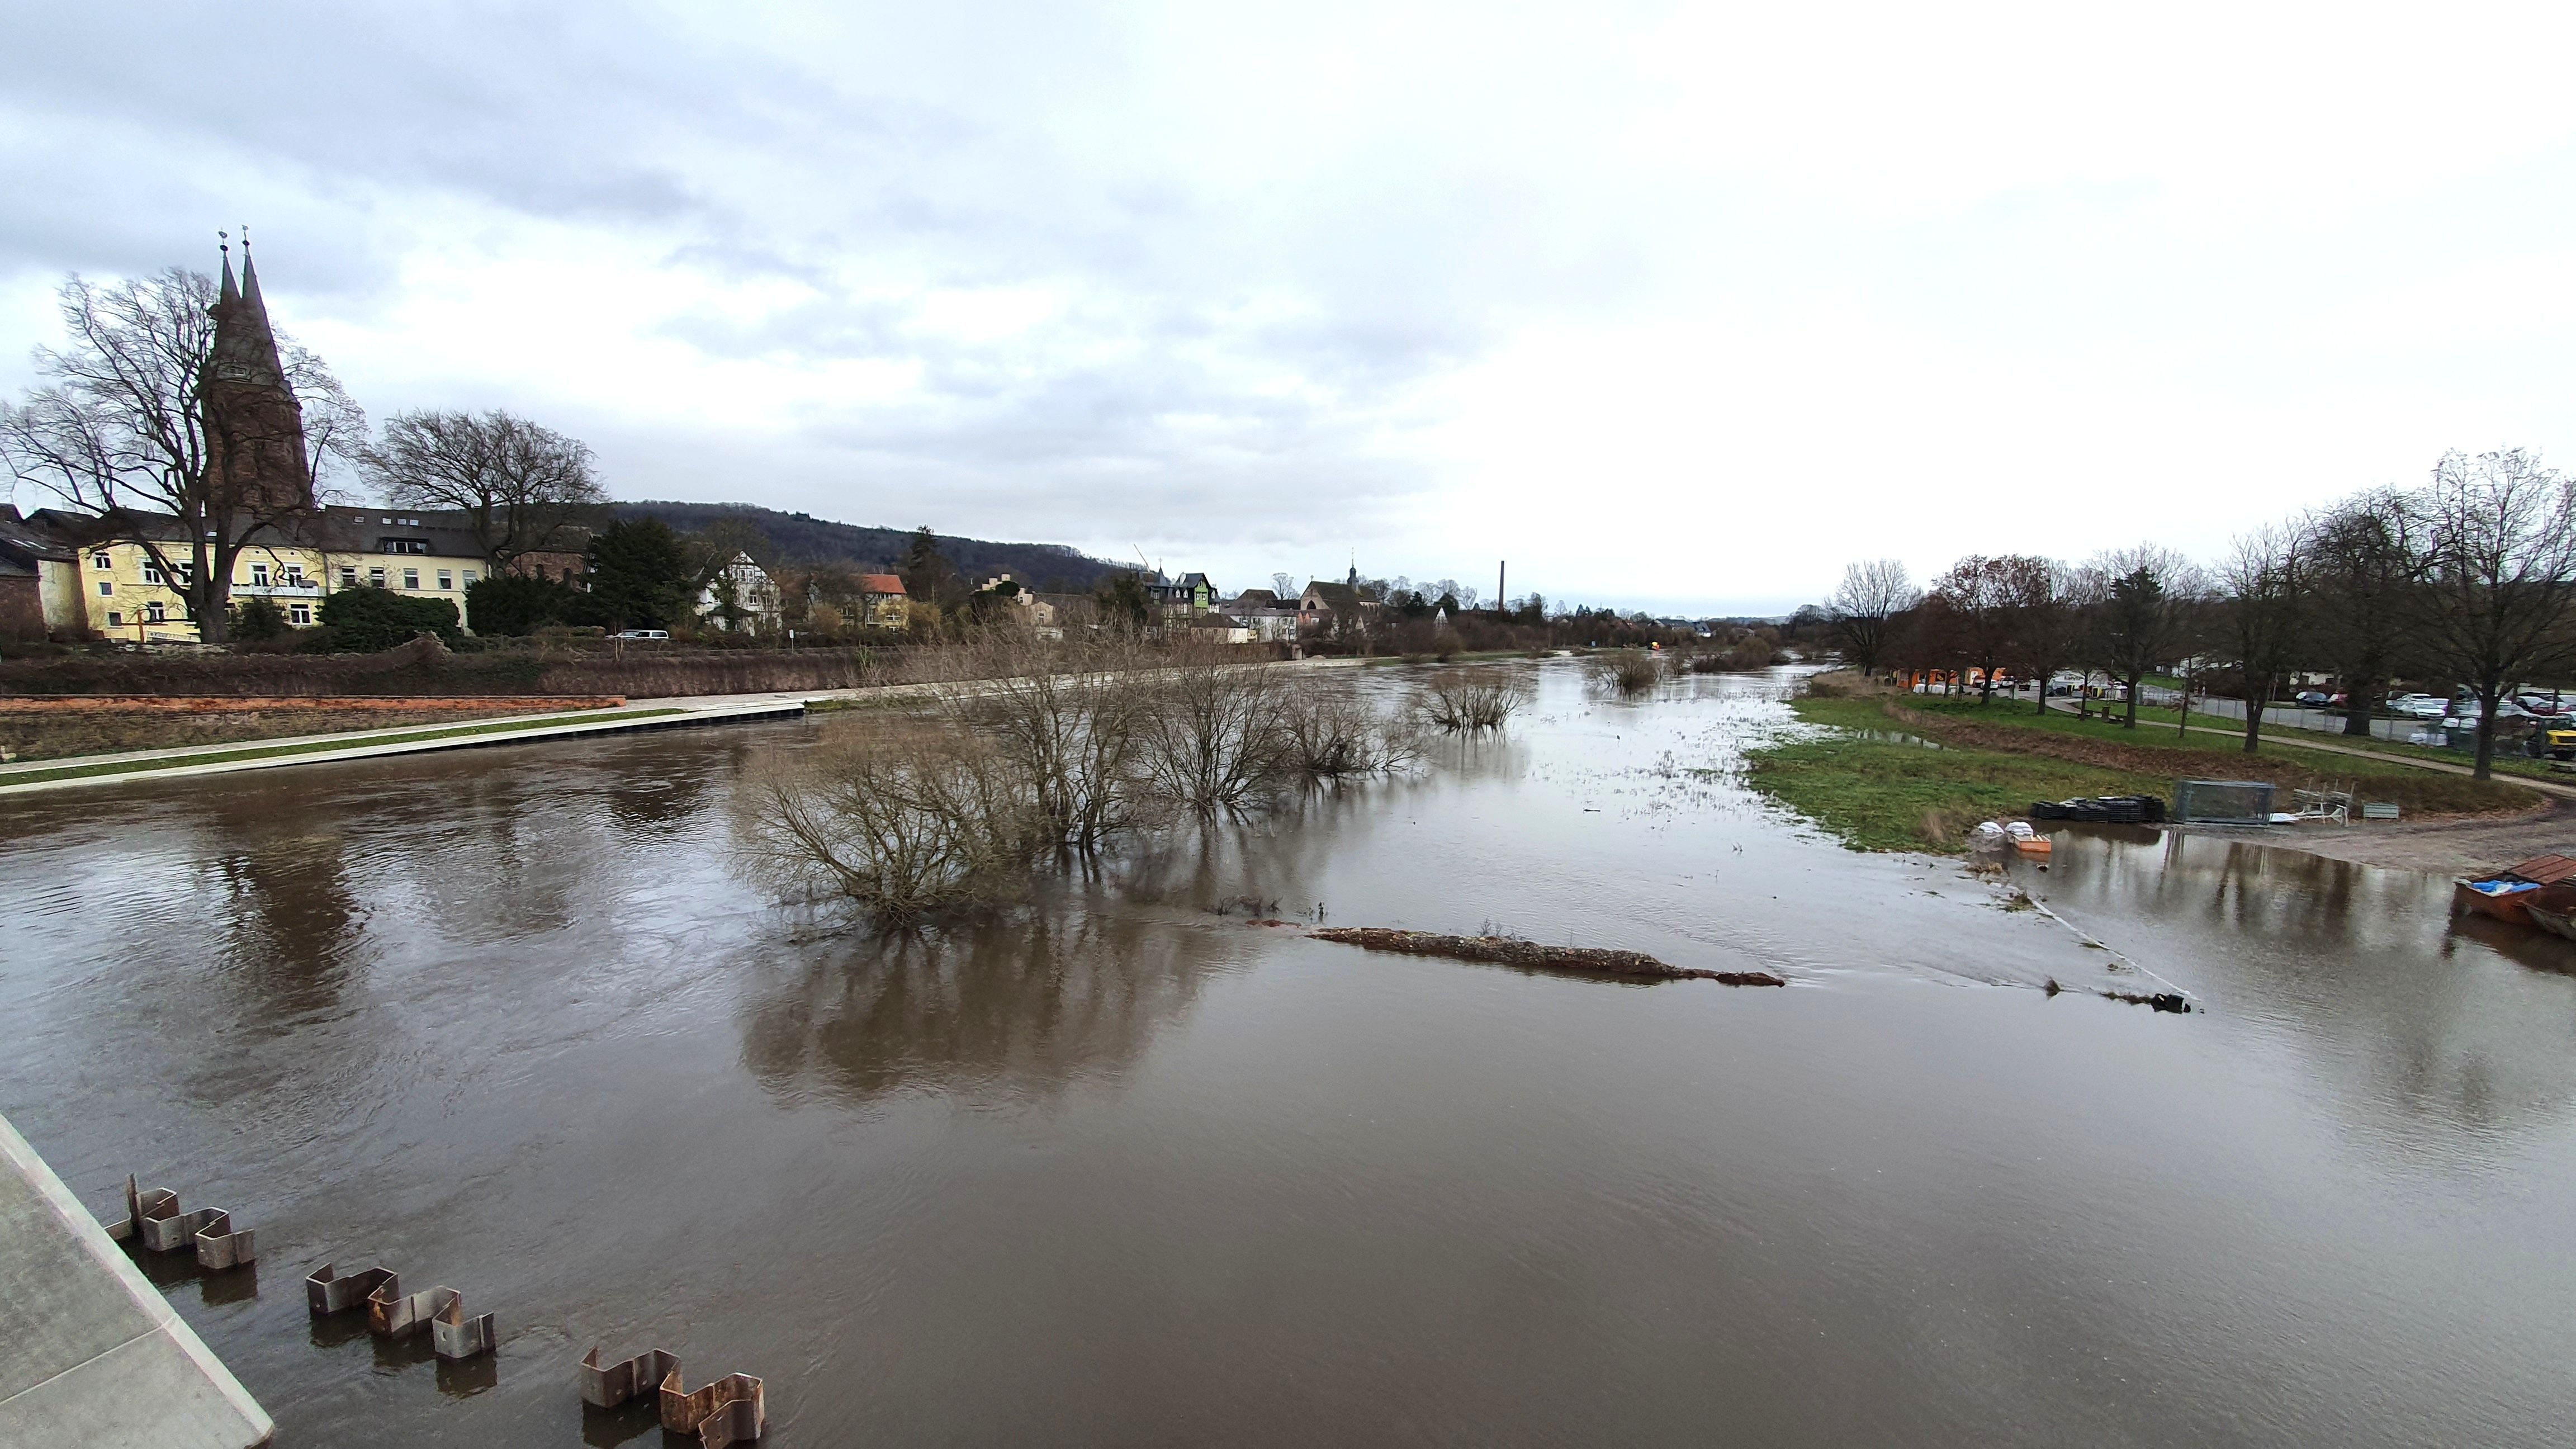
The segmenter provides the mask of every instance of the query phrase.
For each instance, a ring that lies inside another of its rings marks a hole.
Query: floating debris
[[[1315,938],[1360,946],[1364,949],[1646,980],[1710,980],[1733,986],[1786,986],[1785,979],[1764,971],[1726,972],[1672,966],[1644,953],[1619,949],[1550,946],[1515,938],[1495,936],[1468,937],[1382,928],[1328,928],[1310,932]]]
[[[2104,989],[2095,993],[2102,997],[2131,1004],[2146,1005],[2159,1012],[2189,1013],[2192,1009],[2189,999],[2178,993],[2134,993]]]
[[[139,1189],[137,1178],[129,1174],[125,1190],[126,1215],[123,1221],[104,1224],[112,1239],[119,1241],[136,1238],[151,1251],[166,1253],[192,1246],[199,1266],[209,1271],[223,1271],[256,1260],[255,1232],[249,1228],[234,1230],[227,1210],[211,1208],[182,1213],[178,1196],[168,1189]]]
[[[696,1433],[707,1449],[756,1440],[765,1432],[765,1389],[761,1378],[739,1373],[726,1375],[692,1393],[684,1391],[679,1358],[658,1348],[602,1367],[595,1345],[579,1366],[578,1383],[582,1401],[599,1408],[614,1408],[630,1399],[658,1389],[660,1422],[666,1432]]]
[[[414,1294],[403,1294],[398,1274],[378,1266],[345,1276],[336,1276],[334,1264],[325,1263],[305,1279],[309,1314],[317,1318],[365,1305],[370,1333],[383,1338],[405,1338],[427,1325],[431,1333],[433,1351],[440,1359],[461,1360],[496,1350],[497,1340],[492,1313],[469,1318],[463,1312],[461,1292],[442,1285]]]

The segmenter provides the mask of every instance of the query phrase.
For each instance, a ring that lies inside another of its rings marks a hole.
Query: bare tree
[[[486,560],[501,568],[522,555],[572,548],[579,529],[595,521],[607,500],[588,447],[579,441],[497,408],[485,413],[421,410],[398,414],[386,423],[382,438],[361,455],[367,474],[396,506],[461,511]]]
[[[2197,569],[2183,556],[2150,543],[2105,554],[2092,566],[2104,577],[2104,595],[2089,647],[2106,671],[2126,686],[2128,697],[2122,726],[2135,729],[2139,696],[2145,676],[2177,656],[2188,634],[2190,604],[2199,590]]]
[[[2098,570],[2071,567],[2045,558],[2017,556],[2006,559],[2007,591],[2016,620],[2012,635],[2018,664],[2038,681],[2037,713],[2046,714],[2049,683],[2056,673],[2080,657],[2103,588]]]
[[[2306,535],[2302,530],[2267,525],[2239,538],[2218,570],[2220,631],[2225,650],[2244,680],[2244,753],[2258,754],[2265,708],[2308,644],[2308,617]]]
[[[2308,521],[2306,585],[2312,606],[2309,612],[2310,633],[2320,659],[2332,668],[2346,698],[2346,736],[2368,736],[2372,709],[2412,648],[2423,613],[2421,520],[2404,495],[2390,488],[2361,494]]]
[[[1922,598],[1902,562],[1891,558],[1849,564],[1839,585],[1827,601],[1835,633],[1848,660],[1873,675],[1888,647],[1891,620],[1913,608]]]
[[[2411,499],[2425,529],[2425,633],[2432,654],[2475,693],[2481,706],[2473,773],[2482,779],[2490,777],[2499,709],[2512,688],[2527,677],[2558,672],[2576,660],[2576,630],[2569,627],[2576,608],[2576,482],[2542,466],[2538,457],[2520,448],[2469,456],[2454,451],[2437,463],[2431,481]]]
[[[1931,593],[1944,602],[1957,630],[1959,647],[1967,664],[1981,671],[1980,704],[1990,704],[1995,674],[2013,650],[2014,602],[2012,585],[2015,561],[1978,555],[1962,559],[1936,580]]]
[[[316,356],[281,337],[277,355],[292,402],[269,410],[209,408],[209,389],[227,384],[214,370],[216,282],[202,273],[174,268],[107,287],[70,275],[57,293],[69,340],[64,348],[37,347],[33,360],[43,382],[15,406],[0,406],[0,452],[13,476],[99,518],[93,542],[128,542],[140,547],[209,643],[225,639],[235,560],[254,534],[308,512],[315,480],[335,466],[364,435],[364,416]],[[254,486],[242,461],[294,445],[279,466],[302,472],[290,487]]]

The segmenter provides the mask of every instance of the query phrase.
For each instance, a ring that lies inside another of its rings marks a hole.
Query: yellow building
[[[292,627],[317,624],[322,600],[333,590],[365,586],[448,599],[464,618],[466,590],[483,577],[488,568],[469,532],[437,517],[388,509],[331,507],[305,518],[263,530],[235,557],[231,593],[235,604],[256,596],[271,600]],[[141,643],[196,643],[200,636],[176,583],[160,571],[140,543],[116,542],[91,545],[80,550],[81,586],[92,630],[106,637]],[[172,520],[161,552],[184,571],[186,542]]]

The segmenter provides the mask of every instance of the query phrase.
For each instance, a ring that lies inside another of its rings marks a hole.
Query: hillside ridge
[[[771,544],[778,564],[794,567],[840,567],[857,573],[890,570],[909,547],[913,530],[848,524],[811,515],[736,502],[705,503],[668,500],[621,501],[613,505],[621,518],[656,518],[677,530],[696,532],[722,520],[750,526]],[[1099,579],[1123,567],[1060,544],[996,541],[937,533],[940,549],[959,573],[973,583],[1003,572],[1035,589],[1059,585],[1074,592],[1088,591]]]

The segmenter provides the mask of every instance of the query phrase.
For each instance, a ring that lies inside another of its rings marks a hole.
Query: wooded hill
[[[719,523],[754,530],[770,544],[770,556],[748,549],[761,564],[800,568],[837,567],[853,572],[892,571],[909,546],[912,530],[851,525],[747,504],[638,501],[614,504],[620,517],[658,519],[677,531],[702,532]],[[938,534],[940,550],[970,586],[1005,571],[1028,587],[1083,592],[1122,566],[1055,544],[999,542]]]

